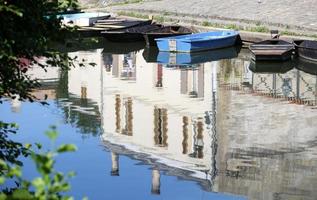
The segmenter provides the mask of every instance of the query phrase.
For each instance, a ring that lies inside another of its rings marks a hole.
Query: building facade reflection
[[[147,63],[143,60],[142,52],[130,54],[135,70],[131,73],[124,73],[124,55],[114,55],[110,71],[101,66],[99,73],[95,71],[85,71],[85,76],[74,76],[77,69],[70,73],[70,91],[81,96],[81,87],[78,83],[91,79],[86,85],[86,98],[93,98],[104,107],[102,114],[104,134],[101,136],[104,141],[124,147],[135,155],[147,154],[140,159],[147,160],[147,156],[155,159],[155,163],[160,163],[178,170],[183,170],[183,175],[177,175],[185,178],[211,182],[210,188],[203,187],[209,191],[229,193],[246,196],[250,199],[314,199],[316,195],[317,178],[315,174],[317,165],[316,142],[316,76],[294,69],[283,74],[275,73],[255,73],[249,70],[250,60],[242,56],[235,59],[204,63],[195,68],[167,68],[163,65],[155,63]],[[161,192],[160,188],[164,183],[160,178],[159,166],[152,173],[151,191],[156,194]],[[118,156],[112,155],[112,171],[119,170]],[[95,78],[101,74],[104,78],[94,83]],[[193,90],[196,98],[191,94]],[[305,106],[294,105],[299,103]]]

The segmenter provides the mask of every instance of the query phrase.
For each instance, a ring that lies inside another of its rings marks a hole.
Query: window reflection
[[[167,147],[168,146],[167,141],[168,135],[167,137],[168,126],[168,122],[167,109],[155,106],[154,109],[154,144],[157,146],[163,147]]]
[[[194,140],[193,152],[189,155],[191,157],[198,158],[202,159],[204,156],[203,150],[204,148],[203,134],[204,130],[204,125],[202,120],[203,120],[202,118],[198,118],[197,121],[193,121]]]

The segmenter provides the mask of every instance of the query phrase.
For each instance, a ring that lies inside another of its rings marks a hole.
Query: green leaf
[[[33,145],[28,143],[24,145],[26,147],[24,148],[30,149],[32,146]]]
[[[57,152],[59,153],[68,152],[73,152],[77,150],[77,147],[75,145],[71,144],[64,144],[62,145],[57,148]]]
[[[7,198],[7,197],[4,193],[0,193],[0,200],[6,200]]]
[[[58,135],[58,132],[56,130],[52,129],[53,130],[47,131],[45,133],[49,138],[51,140],[55,141]]]
[[[39,150],[40,149],[42,148],[42,144],[38,143],[35,143],[35,144]]]
[[[38,190],[44,190],[45,188],[45,184],[43,179],[38,177],[39,178],[35,178],[32,182],[33,186]]]
[[[34,199],[30,192],[24,189],[18,189],[14,191],[12,195],[13,199],[17,199],[30,200]]]
[[[4,184],[5,180],[6,180],[5,177],[1,176],[0,177],[0,185]]]

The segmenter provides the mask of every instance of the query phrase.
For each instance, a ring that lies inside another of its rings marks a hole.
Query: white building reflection
[[[102,140],[107,143],[123,146],[129,151],[155,159],[155,163],[160,163],[186,172],[186,176],[202,180],[208,180],[211,184],[209,190],[236,194],[247,196],[251,199],[310,199],[317,195],[313,187],[317,185],[317,178],[315,174],[317,169],[316,144],[316,94],[317,88],[316,77],[295,69],[283,74],[275,73],[253,73],[249,68],[250,60],[242,54],[239,58],[205,63],[187,69],[179,68],[169,68],[161,64],[144,62],[141,52],[119,55],[106,56],[101,50],[86,52],[79,52],[70,54],[98,63],[94,68],[74,68],[69,72],[68,81],[69,92],[98,102],[101,115],[103,131]],[[161,194],[160,168],[154,168],[152,174],[151,192],[155,194]],[[119,166],[118,151],[111,154],[112,163],[111,175],[119,175]]]

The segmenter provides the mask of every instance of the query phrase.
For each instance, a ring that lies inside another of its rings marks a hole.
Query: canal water
[[[74,171],[78,174],[71,181],[72,189],[70,193],[76,200],[86,196],[90,199],[212,199],[236,200],[249,199],[255,200],[317,199],[317,74],[313,64],[303,60],[298,60],[287,63],[253,63],[247,49],[233,48],[196,54],[179,54],[159,53],[150,49],[142,49],[143,45],[138,43],[126,46],[107,43],[102,46],[68,50],[68,56],[95,63],[94,67],[75,67],[68,71],[53,67],[44,72],[40,67],[33,67],[29,75],[41,79],[42,87],[34,91],[35,96],[42,98],[47,94],[49,105],[45,106],[35,103],[7,101],[0,106],[1,115],[0,120],[8,122],[18,122],[21,131],[13,138],[24,143],[40,142],[46,147],[52,146],[44,134],[50,125],[56,125],[60,134],[56,144],[72,143],[77,145],[79,151],[62,155],[57,158],[57,169],[64,172]],[[31,179],[37,175],[33,164],[26,160],[23,172],[25,177]]]

